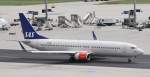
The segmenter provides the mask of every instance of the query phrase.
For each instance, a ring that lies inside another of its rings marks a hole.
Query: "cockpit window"
[[[136,49],[136,47],[131,47],[131,49]]]

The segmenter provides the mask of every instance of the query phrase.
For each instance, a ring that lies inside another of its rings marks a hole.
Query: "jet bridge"
[[[91,24],[95,24],[97,20],[96,15],[95,17],[95,12],[92,13],[90,12],[86,14],[83,18],[83,24],[90,25]]]
[[[58,27],[64,28],[68,28],[70,25],[71,21],[70,21],[64,16],[59,16],[58,19]]]
[[[82,24],[82,21],[80,17],[76,14],[71,14],[71,21],[75,28],[80,28]]]
[[[65,28],[71,27],[72,28],[80,28],[82,24],[81,18],[76,14],[71,14],[71,20],[68,19],[64,16],[59,16],[58,19],[58,27]]]

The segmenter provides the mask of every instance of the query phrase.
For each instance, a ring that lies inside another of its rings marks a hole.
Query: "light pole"
[[[48,0],[44,0],[45,4],[45,27],[46,27],[50,28],[47,30],[52,30],[53,29],[49,22],[48,21]]]
[[[47,6],[48,2],[47,0],[44,0],[45,4],[45,18],[47,22],[48,18],[48,4]]]
[[[135,28],[137,24],[136,23],[136,18],[137,20],[136,13],[136,0],[132,0],[134,1],[134,22]]]

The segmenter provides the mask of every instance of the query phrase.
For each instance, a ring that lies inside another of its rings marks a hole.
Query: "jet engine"
[[[86,51],[83,51],[79,52],[74,55],[74,59],[78,61],[90,61],[91,59],[90,53],[89,53]]]

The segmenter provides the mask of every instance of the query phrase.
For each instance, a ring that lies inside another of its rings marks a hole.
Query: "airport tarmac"
[[[90,76],[97,77],[131,77],[150,77],[150,43],[150,31],[149,29],[145,29],[141,32],[137,31],[138,30],[121,29],[121,26],[104,27],[100,27],[88,26],[84,25],[83,28],[70,29],[66,29],[56,28],[52,31],[40,31],[39,33],[53,39],[67,39],[88,40],[92,40],[91,31],[94,30],[100,40],[111,41],[121,41],[133,43],[142,48],[145,52],[146,53],[142,56],[137,58],[134,63],[128,64],[126,59],[114,58],[102,59],[98,60],[88,63],[71,63],[67,61],[67,60],[69,56],[60,56],[62,55],[57,56],[48,54],[35,54],[24,52],[22,52],[20,47],[18,43],[14,41],[9,41],[12,40],[22,40],[22,34],[20,28],[21,27],[12,27],[10,31],[0,31],[0,76],[5,77],[31,77],[29,76],[36,77],[88,77],[92,77]],[[83,16],[88,12],[95,11],[97,16],[99,17],[114,18],[114,17],[118,18],[122,18],[121,11],[131,9],[132,5],[127,4],[115,5],[94,5],[97,3],[91,3],[75,2],[73,3],[64,3],[52,4],[56,6],[56,8],[54,9],[56,16],[60,15],[64,15],[69,17],[71,13],[75,13],[80,15]],[[9,20],[11,22],[12,19],[18,17],[17,13],[21,12],[25,12],[29,10],[36,10],[40,11],[44,6],[45,5],[33,5],[29,6],[0,6],[0,15],[5,18]],[[137,7],[143,9],[143,14],[141,18],[142,19],[147,17],[150,16],[149,4],[141,4]],[[15,35],[9,35],[10,32],[14,32],[17,34]],[[30,48],[26,46],[27,49],[31,50],[33,48]],[[55,15],[51,16],[55,18]],[[109,13],[112,12],[113,10],[113,13]]]
[[[1,76],[6,77],[20,77],[20,76],[24,77],[28,76],[45,77],[53,76],[54,77],[77,77],[75,76],[82,77],[92,77],[90,76],[99,77],[99,76],[106,77],[120,77],[118,76],[125,77],[148,77],[150,76],[149,71],[150,73],[150,55],[144,55],[135,59],[135,62],[131,63],[127,63],[126,60],[120,59],[111,58],[92,61],[93,62],[85,63],[71,62],[67,61],[69,57],[67,56],[62,56],[46,54],[34,54],[25,52],[18,50],[8,50],[4,49],[3,51],[1,48],[0,53],[0,71]]]
[[[0,52],[0,62],[17,63],[26,63],[45,64],[49,64],[64,65],[64,64],[67,65],[71,65],[88,66],[94,66],[111,67],[128,68],[145,69],[150,69],[150,55],[145,55],[135,58],[132,63],[128,63],[127,60],[127,58],[116,58],[112,57],[100,58],[96,58],[98,59],[91,61],[93,62],[70,62],[69,59],[70,56],[66,55],[50,54],[35,54],[27,52],[25,52],[21,50],[13,50],[1,49]]]

